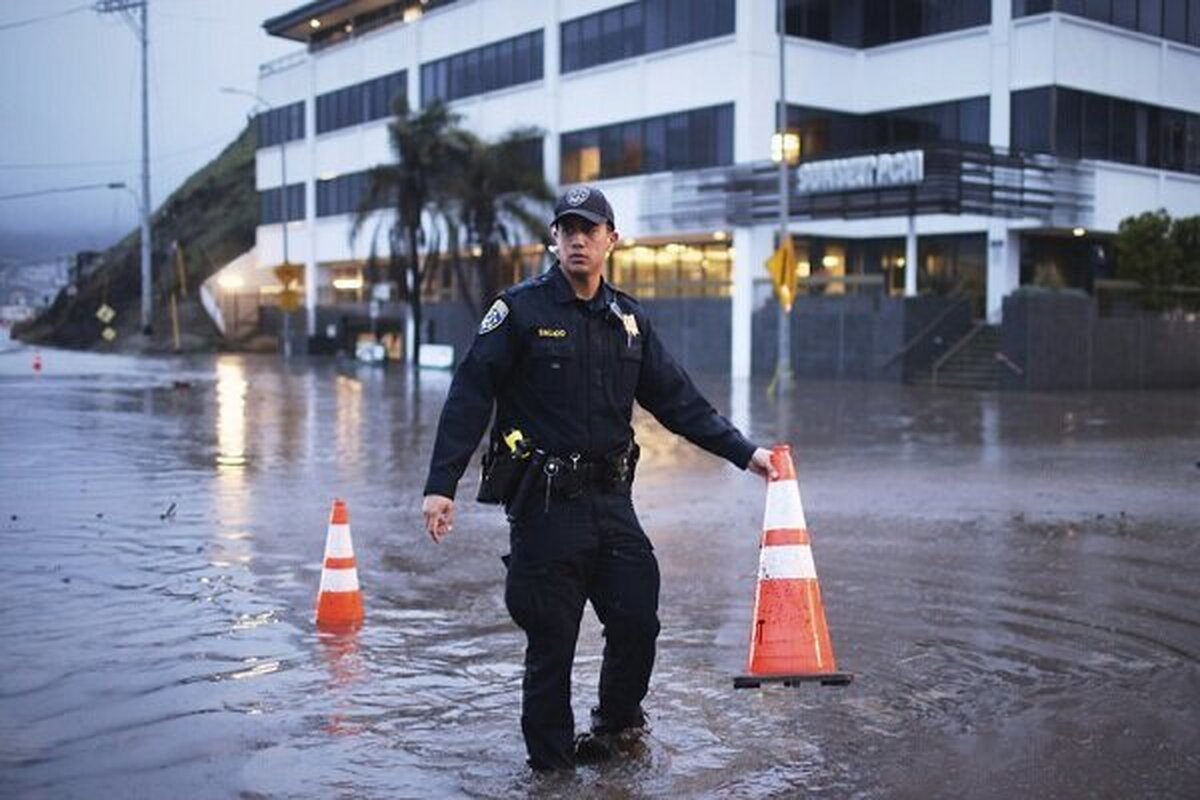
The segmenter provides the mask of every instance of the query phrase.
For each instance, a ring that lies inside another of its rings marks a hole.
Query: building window
[[[975,318],[983,317],[986,298],[986,234],[945,235],[921,236],[918,241],[918,263],[917,284],[919,293],[940,295],[963,294],[971,299]]]
[[[1200,46],[1200,0],[1013,0],[1013,18],[1054,11],[1079,16],[1123,28],[1193,45]]]
[[[538,30],[429,62],[421,66],[421,102],[426,105],[437,98],[447,102],[543,79],[543,32]]]
[[[283,195],[278,187],[259,192],[260,202],[260,225],[279,224],[283,218]],[[303,183],[287,185],[287,217],[289,221],[303,220],[306,216],[305,209],[305,192]]]
[[[735,29],[735,0],[638,0],[633,2],[563,22],[561,26],[561,72],[566,73],[733,33]]]
[[[316,184],[316,197],[317,209],[316,216],[323,217],[358,212],[367,190],[369,179],[368,170],[343,175],[330,179],[318,180]],[[376,203],[375,208],[385,207],[386,203]]]
[[[827,42],[854,48],[868,48],[945,32],[991,24],[991,0],[808,0],[778,0],[786,3],[784,24],[787,35]]]
[[[681,112],[655,117],[618,123],[602,127],[561,134],[561,183],[572,183],[669,170],[683,170],[728,165],[733,163],[733,105],[729,104]]]
[[[878,150],[896,147],[942,143],[977,145],[987,145],[989,138],[989,105],[986,96],[930,105],[890,110],[859,115],[824,109],[791,105],[788,109],[788,130],[799,135],[802,159],[861,150]]]
[[[316,130],[318,134],[390,116],[396,99],[406,97],[407,71],[401,71],[319,95],[316,99]]]
[[[732,283],[732,256],[729,243],[708,241],[695,242],[673,242],[661,244],[637,244],[621,246],[615,249],[609,263],[609,279],[614,285],[643,299],[655,299],[685,297],[729,297]]]
[[[534,137],[518,142],[516,157],[520,164],[537,175],[544,175],[544,152],[543,137]]]
[[[1013,150],[1050,153],[1069,158],[1083,157],[1200,174],[1200,115],[1061,87],[1042,87],[1012,93],[1012,118],[1011,141]]]
[[[304,101],[298,101],[291,104],[272,109],[257,115],[257,147],[262,148],[277,145],[285,142],[305,138],[304,114]]]

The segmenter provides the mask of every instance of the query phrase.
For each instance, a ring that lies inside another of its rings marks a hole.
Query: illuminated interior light
[[[1072,232],[1073,236],[1078,237],[1082,237],[1086,235],[1086,230],[1082,227],[1075,227]]]
[[[238,275],[224,275],[218,278],[218,284],[222,289],[229,290],[238,289],[243,287],[245,283],[243,278]]]
[[[321,21],[316,18],[312,18],[309,22],[310,27],[315,30],[321,27]]]
[[[333,287],[338,290],[343,291],[355,291],[361,289],[363,285],[363,281],[361,277],[344,277],[333,279]]]

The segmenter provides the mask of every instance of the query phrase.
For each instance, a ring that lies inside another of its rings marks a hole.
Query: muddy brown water
[[[443,546],[433,546],[420,529],[418,496],[448,376],[265,357],[144,360],[43,351],[44,372],[33,376],[28,349],[0,352],[0,520],[6,569],[0,599],[0,794],[7,797],[736,797],[1200,797],[1200,394],[1179,392],[1040,395],[936,391],[880,384],[801,383],[787,401],[769,399],[763,384],[701,379],[707,394],[761,442],[792,442],[839,667],[857,674],[849,688],[732,690],[731,679],[744,666],[765,492],[761,483],[678,440],[644,415],[637,422],[644,448],[635,501],[661,562],[663,634],[647,707],[652,726],[642,756],[546,780],[527,772],[518,725],[522,641],[502,606],[504,524],[496,510],[471,504],[477,470],[467,473],[455,531]],[[357,636],[320,636],[311,621],[330,503],[335,496],[347,500],[369,618]],[[586,719],[599,674],[600,628],[588,612],[574,675],[577,720]]]

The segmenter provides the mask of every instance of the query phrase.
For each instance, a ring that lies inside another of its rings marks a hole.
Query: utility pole
[[[149,336],[152,332],[151,218],[149,139],[148,75],[148,0],[97,0],[93,9],[98,13],[119,13],[139,38],[141,54],[141,182],[141,316],[142,334]]]

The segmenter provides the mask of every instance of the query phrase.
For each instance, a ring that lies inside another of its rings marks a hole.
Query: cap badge
[[[572,206],[578,206],[583,204],[589,198],[591,191],[586,187],[577,187],[572,189],[566,194],[565,199],[568,204]]]

